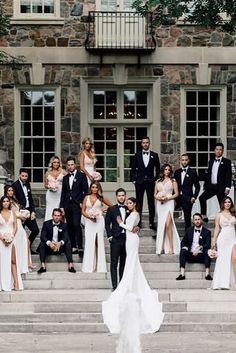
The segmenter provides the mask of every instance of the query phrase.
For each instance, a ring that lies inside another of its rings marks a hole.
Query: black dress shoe
[[[83,249],[79,249],[78,252],[79,256],[82,257],[83,257],[84,253],[84,250]]]
[[[72,273],[76,273],[76,271],[74,267],[70,267],[72,268],[68,268],[68,272]]]
[[[150,223],[149,228],[153,230],[157,230],[157,229],[154,223]]]
[[[41,267],[37,272],[38,274],[45,273],[47,271],[46,268]]]
[[[176,279],[177,280],[185,280],[185,274],[184,276],[180,274]]]
[[[31,255],[36,255],[39,254],[35,251],[31,249]]]
[[[205,276],[205,279],[210,281],[211,280],[213,279],[211,275],[209,274]]]
[[[206,218],[203,218],[203,222],[208,223],[208,217],[204,217]]]
[[[78,250],[76,250],[78,249],[74,250],[73,249],[72,254],[78,254]]]
[[[156,235],[152,235],[152,238],[155,239],[158,237]]]

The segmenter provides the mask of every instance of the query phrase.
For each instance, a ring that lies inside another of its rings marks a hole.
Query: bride
[[[132,326],[136,333],[153,333],[158,331],[163,320],[164,315],[162,311],[162,305],[158,300],[158,294],[155,290],[151,290],[144,275],[138,256],[139,238],[137,233],[132,233],[133,228],[138,225],[140,218],[137,208],[135,198],[131,197],[127,201],[127,206],[130,214],[126,219],[126,224],[124,224],[121,218],[117,216],[117,221],[122,228],[126,229],[126,250],[127,254],[123,277],[117,288],[106,301],[102,303],[102,309],[104,322],[108,327],[111,333],[120,333],[120,339],[118,349],[118,353],[123,353],[140,352],[136,344],[137,351],[133,348],[128,349],[126,342],[127,340],[132,344],[129,340],[133,340],[128,333]]]
[[[160,179],[156,181],[154,196],[156,200],[156,208],[158,220],[158,224],[156,246],[156,253],[158,254],[169,253],[170,255],[175,254],[179,254],[180,250],[180,241],[178,233],[175,224],[173,215],[174,209],[174,201],[178,196],[178,188],[176,180],[171,177],[173,173],[172,168],[169,164],[164,164],[161,169],[160,175]]]
[[[227,196],[223,199],[220,207],[220,211],[217,215],[215,221],[215,226],[212,247],[215,248],[217,244],[218,256],[216,261],[212,285],[212,289],[236,289],[236,235],[235,231],[236,219],[235,215],[234,206],[231,198]]]

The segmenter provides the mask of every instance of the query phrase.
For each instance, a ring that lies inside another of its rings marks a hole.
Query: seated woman
[[[174,201],[178,196],[178,186],[176,180],[172,178],[173,172],[172,167],[168,164],[164,164],[161,169],[160,178],[156,182],[155,187],[154,196],[156,200],[156,209],[158,220],[157,236],[156,245],[156,254],[169,253],[170,255],[175,254],[179,254],[180,250],[180,241],[178,233],[175,225],[173,216],[174,208]]]
[[[85,219],[85,245],[83,262],[82,269],[83,272],[107,272],[105,255],[104,236],[105,226],[103,214],[103,204],[108,206],[112,206],[111,201],[103,197],[102,193],[102,189],[98,181],[93,181],[90,186],[89,193],[84,199],[82,209],[82,213]]]
[[[11,205],[9,197],[3,196],[0,200],[0,290],[7,291],[11,291],[13,287],[15,291],[16,290],[23,290],[23,285],[20,273],[16,250],[14,243],[17,226],[16,217],[14,213],[11,209]],[[13,283],[11,282],[13,277]]]

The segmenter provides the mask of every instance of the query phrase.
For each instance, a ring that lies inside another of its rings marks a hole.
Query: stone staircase
[[[95,273],[89,274],[81,272],[81,262],[78,262],[78,256],[74,255],[75,266],[78,272],[73,274],[67,272],[67,265],[63,254],[59,256],[52,256],[48,258],[47,272],[39,275],[34,271],[24,276],[24,282],[25,290],[21,292],[0,292],[0,332],[16,333],[55,333],[59,332],[70,333],[96,333],[108,332],[102,321],[101,302],[107,298],[111,291],[110,274]],[[147,278],[151,287],[157,289],[159,294],[159,299],[163,304],[165,315],[164,323],[161,327],[161,332],[213,332],[232,333],[236,331],[236,293],[232,291],[210,291],[211,282],[205,280],[204,266],[199,264],[188,265],[186,269],[186,281],[175,281],[179,271],[178,256],[163,255],[159,256],[155,254],[155,242],[149,229],[142,229],[140,239],[140,259]],[[177,222],[179,233],[183,235],[183,222]],[[106,243],[107,260],[109,270],[109,244]],[[34,256],[33,262],[39,266],[39,256]]]

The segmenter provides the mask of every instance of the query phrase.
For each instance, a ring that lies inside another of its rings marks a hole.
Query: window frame
[[[61,92],[61,88],[57,86],[44,86],[40,85],[38,86],[21,86],[15,87],[14,92],[14,104],[15,108],[14,113],[14,124],[15,128],[14,139],[14,169],[15,181],[18,177],[18,170],[22,167],[21,163],[22,159],[21,136],[21,92],[26,91],[40,91],[38,90],[47,91],[55,91],[55,137],[54,135],[55,141],[55,155],[61,156],[61,111],[60,102]],[[44,183],[38,183],[31,181],[32,188],[36,190],[44,190]]]
[[[195,92],[204,91],[208,92],[211,91],[219,91],[220,93],[220,135],[221,141],[225,146],[224,150],[224,154],[227,155],[227,105],[226,107],[227,101],[227,86],[213,86],[209,85],[203,86],[198,85],[194,86],[187,85],[180,88],[181,92],[181,101],[180,112],[181,116],[180,123],[180,128],[181,142],[180,140],[181,148],[181,154],[186,153],[186,145],[187,133],[186,128],[187,124],[187,112],[186,105],[187,107],[186,100],[187,95],[186,92],[191,91]],[[196,170],[203,169],[196,165]],[[208,152],[213,153],[213,150]],[[191,160],[190,163],[191,166]]]
[[[64,19],[61,17],[60,10],[60,1],[58,0],[54,0],[54,13],[45,14],[45,13],[40,14],[38,13],[21,13],[20,10],[20,1],[22,0],[13,0],[13,16],[11,19],[11,24],[24,24],[25,22],[29,22],[33,24],[48,24],[46,23],[55,24],[59,24],[64,23]]]

